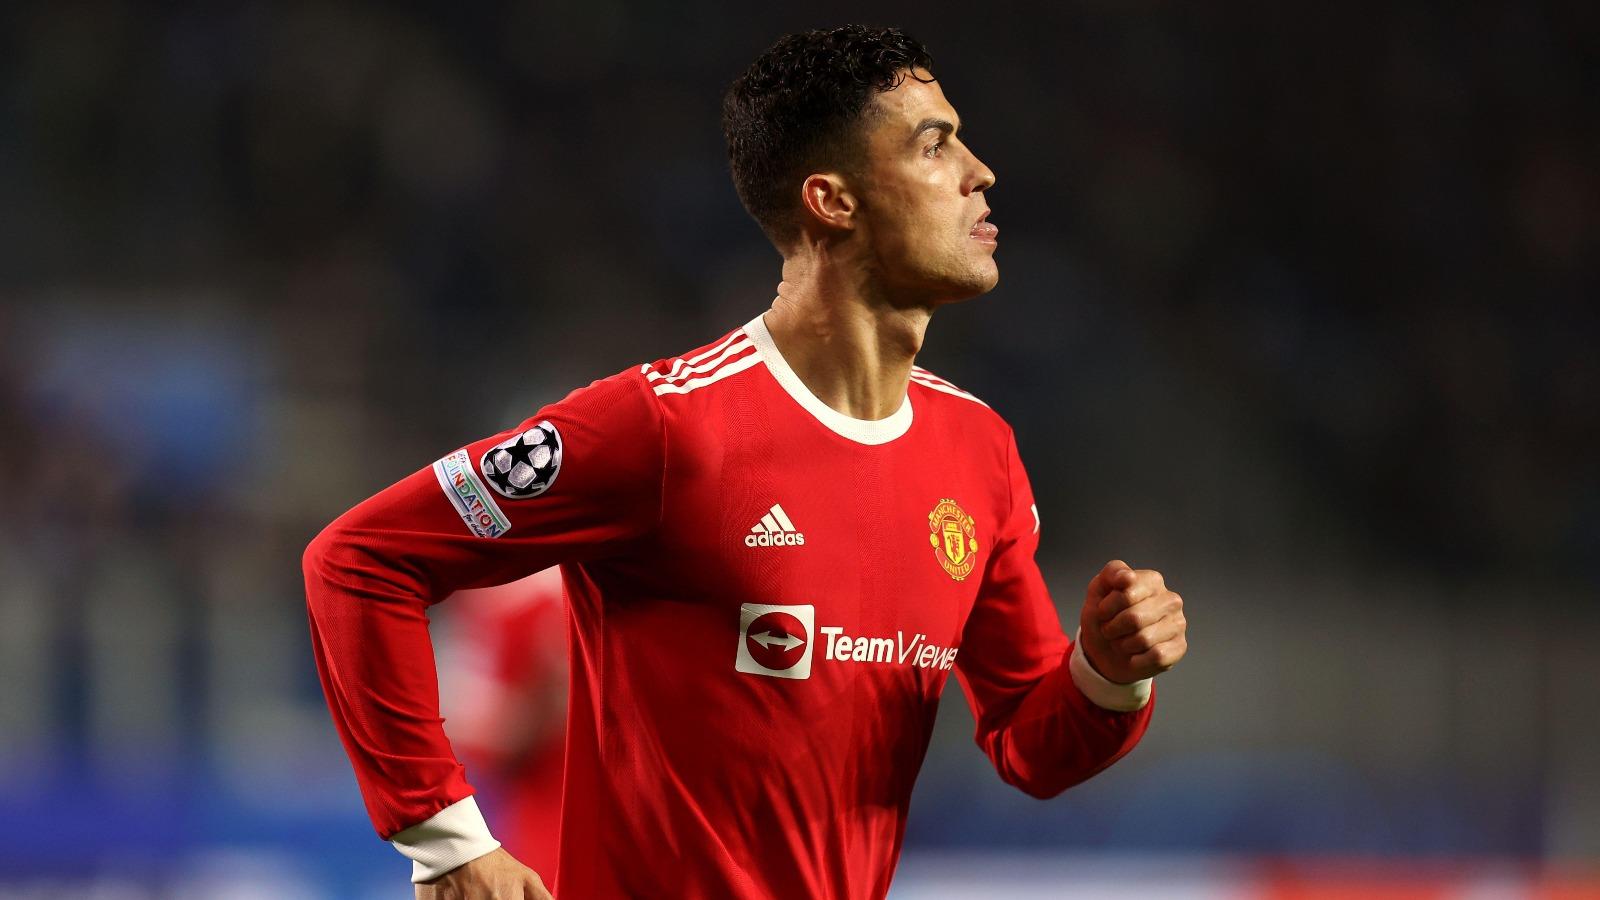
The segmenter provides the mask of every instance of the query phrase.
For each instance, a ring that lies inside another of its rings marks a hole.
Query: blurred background
[[[1192,610],[1191,655],[1162,682],[1154,729],[1133,756],[1087,785],[1044,804],[1002,785],[974,745],[966,703],[951,689],[915,800],[896,896],[1600,896],[1600,464],[1600,6],[1590,3],[1189,4],[1153,2],[957,5],[812,2],[785,9],[705,3],[154,3],[15,0],[0,11],[0,464],[10,475],[0,511],[0,897],[407,897],[408,863],[374,836],[315,683],[298,556],[322,524],[380,487],[596,378],[697,345],[748,320],[774,295],[779,260],[741,210],[727,175],[717,111],[724,86],[780,33],[853,21],[899,24],[928,44],[970,144],[995,169],[1001,287],[935,319],[922,364],[988,400],[1015,425],[1044,519],[1041,561],[1069,621],[1094,570],[1113,555],[1163,570]]]

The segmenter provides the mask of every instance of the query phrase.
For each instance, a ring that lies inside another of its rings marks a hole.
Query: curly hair
[[[894,89],[908,76],[931,82],[932,59],[925,47],[897,29],[850,25],[787,35],[761,54],[730,87],[723,98],[722,118],[733,181],[742,204],[780,250],[797,237],[796,213],[799,182],[809,173],[827,168],[846,168],[862,153],[864,131],[860,126],[872,113],[874,95]],[[926,80],[911,73],[913,69],[930,72]]]

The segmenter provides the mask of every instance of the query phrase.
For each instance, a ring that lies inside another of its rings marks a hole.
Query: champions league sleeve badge
[[[562,460],[562,443],[556,427],[548,421],[541,421],[525,431],[497,444],[486,452],[479,463],[482,475],[494,491],[509,499],[526,499],[538,496],[550,488],[558,476]]]

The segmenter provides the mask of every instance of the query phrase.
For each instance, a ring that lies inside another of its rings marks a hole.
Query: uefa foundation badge
[[[806,679],[810,677],[813,655],[813,637],[815,629],[815,607],[811,605],[771,605],[746,603],[741,605],[740,616],[739,644],[736,657],[736,672],[790,679]]]

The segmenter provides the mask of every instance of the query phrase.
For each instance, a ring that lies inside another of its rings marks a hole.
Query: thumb
[[[1086,604],[1095,604],[1112,592],[1128,586],[1133,581],[1133,570],[1127,563],[1119,559],[1114,559],[1106,564],[1089,583],[1086,600]]]

